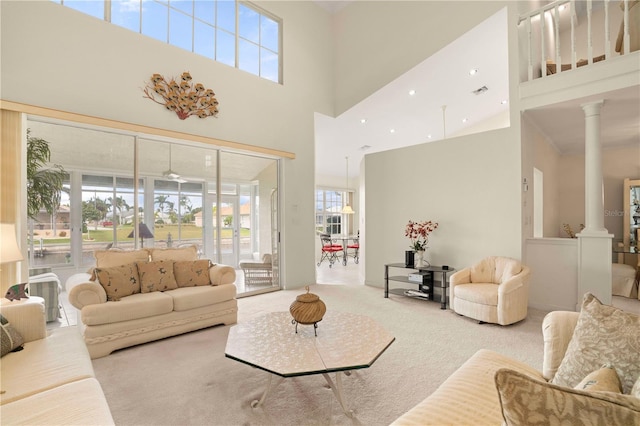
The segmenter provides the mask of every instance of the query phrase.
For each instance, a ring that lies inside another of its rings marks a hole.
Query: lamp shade
[[[138,236],[141,238],[154,238],[153,234],[151,232],[147,226],[143,223],[139,223],[138,226]],[[129,233],[128,238],[133,238],[134,236],[134,231],[132,230],[130,234]]]
[[[18,246],[16,236],[15,224],[4,224],[4,223],[0,225],[0,263],[14,262],[23,260],[22,254]]]
[[[354,210],[352,209],[350,205],[347,204],[342,210],[341,213],[344,214],[354,214]]]

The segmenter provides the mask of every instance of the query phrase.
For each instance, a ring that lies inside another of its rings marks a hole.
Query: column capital
[[[599,114],[600,110],[604,104],[604,100],[599,100],[595,101],[582,104],[581,105],[582,108],[587,116],[590,115],[595,115]]]

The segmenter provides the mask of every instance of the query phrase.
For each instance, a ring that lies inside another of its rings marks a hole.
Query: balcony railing
[[[527,72],[526,81],[573,70],[578,67],[609,59],[613,56],[612,49],[617,46],[620,54],[630,53],[629,10],[631,0],[622,0],[623,8],[619,8],[620,0],[603,0],[599,1],[587,0],[558,0],[543,7],[520,16],[519,27],[521,37],[525,37],[524,49],[525,49]],[[615,36],[613,42],[611,37],[612,23]],[[563,65],[563,58],[567,62]]]

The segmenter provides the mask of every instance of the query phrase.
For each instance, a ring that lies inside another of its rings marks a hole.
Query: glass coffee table
[[[313,325],[298,325],[297,332],[290,312],[277,312],[264,314],[230,327],[225,353],[227,357],[271,373],[261,399],[252,401],[251,406],[255,408],[263,404],[270,390],[287,378],[307,375],[322,374],[339,402],[345,414],[351,417],[352,413],[346,408],[342,395],[342,373],[349,374],[350,370],[368,368],[396,339],[379,324],[371,318],[363,315],[333,311],[327,311],[317,327],[315,337]],[[335,372],[335,383],[329,375]]]

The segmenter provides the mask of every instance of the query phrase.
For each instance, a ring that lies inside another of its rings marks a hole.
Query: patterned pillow
[[[519,372],[507,369],[499,369],[494,376],[504,420],[507,426],[516,425],[548,425],[552,424],[581,425],[591,424],[624,425],[640,424],[640,400],[627,395],[610,392],[588,392],[555,385],[533,378]]]
[[[201,259],[203,260],[191,261],[180,261],[174,262],[174,271],[175,277],[178,287],[185,287],[211,285],[209,273],[209,269],[211,264],[208,259]]]
[[[604,391],[621,393],[622,389],[621,382],[615,369],[610,365],[606,365],[601,368],[589,374],[576,386],[574,388],[579,390],[590,391]]]
[[[587,293],[584,298],[581,310],[576,327],[564,357],[556,373],[551,382],[558,385],[572,387],[576,386],[584,377],[604,364],[610,364],[614,366],[622,383],[623,393],[628,394],[631,390],[640,373],[640,317],[608,305],[603,305],[592,293]]]
[[[9,322],[4,316],[0,314],[0,325],[1,329],[0,334],[0,357],[4,356],[10,352],[22,350],[22,346],[24,343],[23,337],[21,335]]]
[[[137,264],[141,282],[141,293],[147,293],[157,291],[163,291],[176,289],[177,285],[173,268],[175,262],[168,260],[160,260],[162,261],[148,262],[138,262]]]
[[[130,264],[101,268],[95,268],[95,274],[98,281],[105,290],[108,301],[118,301],[123,297],[141,292],[138,269],[135,263]]]
[[[186,247],[180,248],[154,249],[150,249],[151,260],[154,261],[164,260],[181,261],[194,261],[198,259],[197,246],[195,245],[191,245]]]

